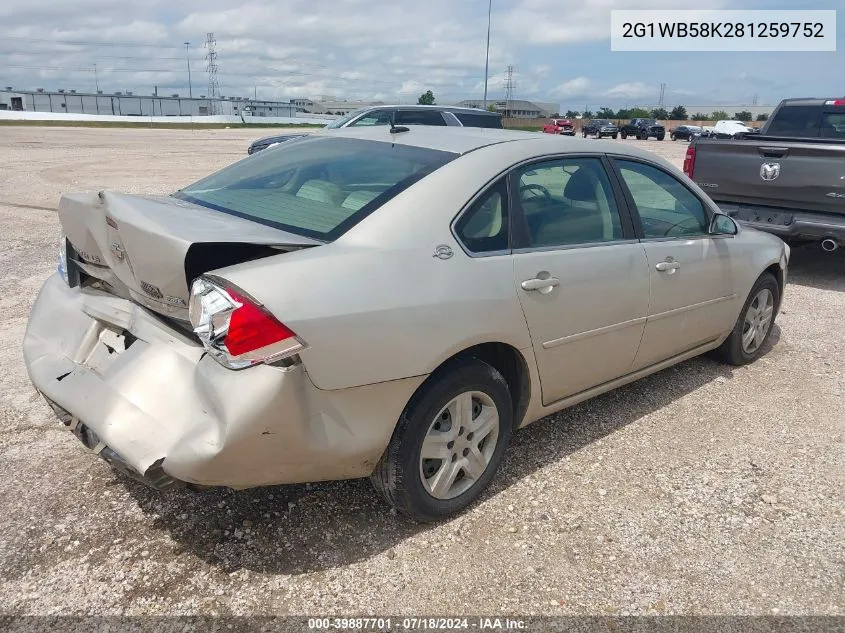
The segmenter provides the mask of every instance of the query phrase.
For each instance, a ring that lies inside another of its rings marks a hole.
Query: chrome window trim
[[[563,245],[532,247],[512,249],[513,255],[540,252],[550,252],[562,250],[570,250],[586,248],[591,248],[605,246],[611,246],[629,244],[637,244],[641,241],[633,237],[632,239],[613,240]]]

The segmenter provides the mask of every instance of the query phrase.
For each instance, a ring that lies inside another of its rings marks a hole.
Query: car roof
[[[356,112],[362,112],[379,109],[393,109],[416,110],[421,110],[428,109],[438,111],[475,114],[494,117],[500,117],[499,113],[476,108],[459,106],[408,104],[386,104],[382,105],[376,105],[364,107]]]
[[[308,136],[312,138],[327,137],[336,137],[385,142],[459,154],[464,154],[487,147],[496,146],[502,151],[512,154],[515,160],[560,153],[594,153],[598,150],[604,153],[643,158],[666,165],[670,164],[651,152],[629,145],[625,145],[611,141],[601,141],[532,132],[487,128],[423,126],[408,125],[408,132],[390,133],[389,126],[353,127],[320,131]]]

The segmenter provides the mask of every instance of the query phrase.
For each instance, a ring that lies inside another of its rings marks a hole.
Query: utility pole
[[[191,72],[190,67],[190,55],[189,50],[190,42],[185,42],[186,51],[187,67],[188,74],[189,92],[189,97],[192,98]]]
[[[488,20],[487,39],[486,50],[485,73],[484,96],[484,109],[487,110],[488,104],[487,100],[488,94],[489,63],[490,35],[492,5],[492,0],[489,0],[488,7]]]
[[[666,84],[661,82],[660,87],[660,94],[658,108],[663,108],[664,106],[664,99]]]
[[[95,79],[95,88],[97,93],[99,93],[98,75],[97,72],[97,64],[95,63],[93,64]]]

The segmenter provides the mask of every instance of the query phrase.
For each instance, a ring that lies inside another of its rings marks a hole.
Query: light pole
[[[192,94],[191,77],[190,64],[189,49],[190,43],[185,41],[186,52],[187,66],[188,75],[189,89],[189,98],[192,98]]]
[[[95,62],[93,65],[95,77],[95,84],[96,92],[99,93],[98,77],[97,72],[97,65]]]
[[[484,109],[487,110],[488,81],[489,75],[489,59],[490,37],[491,16],[492,8],[492,0],[489,0],[488,7],[488,20],[487,39],[486,50],[485,73],[484,96]]]

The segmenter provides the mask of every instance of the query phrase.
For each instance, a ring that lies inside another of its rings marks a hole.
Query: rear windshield
[[[467,127],[482,128],[491,128],[502,129],[501,117],[494,114],[481,114],[458,112],[451,112],[456,116],[463,126]]]
[[[766,135],[803,138],[813,138],[817,137],[845,139],[845,108],[834,109],[817,105],[796,105],[792,106],[783,106],[778,110],[768,126]]]
[[[290,141],[242,160],[175,193],[175,197],[213,209],[259,222],[297,234],[327,241],[334,240],[368,215],[414,183],[455,158],[458,154],[383,142],[344,138],[308,137]]]

